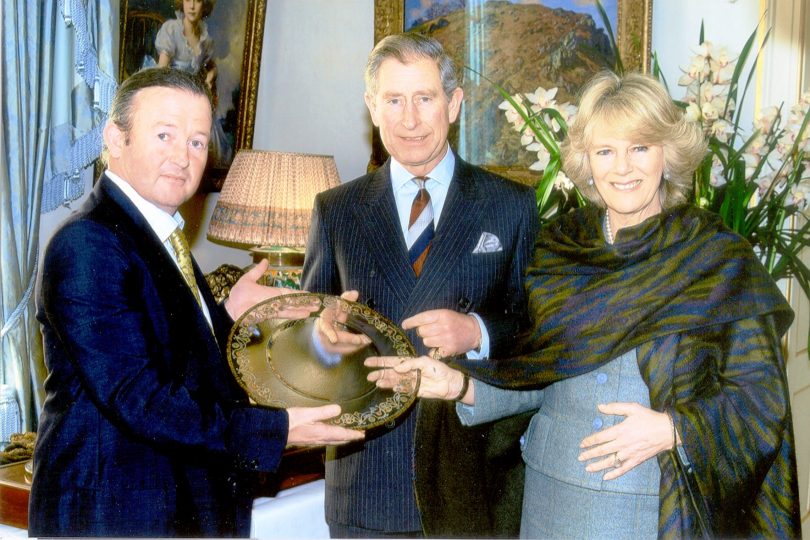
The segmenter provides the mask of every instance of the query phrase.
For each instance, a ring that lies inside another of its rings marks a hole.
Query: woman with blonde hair
[[[800,527],[791,416],[780,338],[792,322],[792,311],[747,242],[724,226],[719,217],[688,204],[692,176],[707,148],[698,125],[686,121],[661,84],[647,75],[600,73],[583,90],[578,113],[563,147],[564,169],[591,205],[557,217],[540,231],[525,282],[533,321],[521,356],[482,362],[457,359],[452,367],[426,357],[407,359],[384,357],[368,359],[367,365],[386,368],[368,375],[382,387],[396,386],[398,373],[421,369],[420,397],[458,400],[457,415],[469,425],[536,409],[523,441],[526,470],[521,536],[528,538],[603,538],[799,536]]]

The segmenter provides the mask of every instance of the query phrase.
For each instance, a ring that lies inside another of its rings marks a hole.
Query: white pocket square
[[[476,245],[472,253],[474,254],[498,252],[503,250],[503,248],[498,237],[491,233],[487,232],[483,232]]]

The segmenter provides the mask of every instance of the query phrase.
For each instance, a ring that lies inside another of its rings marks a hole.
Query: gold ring
[[[622,459],[618,458],[618,453],[614,453],[613,458],[613,468],[617,468],[621,467],[622,463]]]
[[[441,358],[440,347],[436,347],[430,351],[429,355],[432,359],[436,360],[440,360]]]

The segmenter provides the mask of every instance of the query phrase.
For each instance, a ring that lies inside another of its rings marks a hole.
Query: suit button
[[[376,271],[373,267],[369,272],[369,277],[372,277],[376,276]]]
[[[375,309],[376,305],[376,304],[373,298],[370,298],[365,301],[365,305],[369,308],[371,309]]]
[[[592,426],[594,430],[598,430],[602,428],[603,424],[603,420],[601,418],[597,418],[593,420],[592,425]]]
[[[608,377],[606,373],[598,373],[596,376],[596,380],[597,384],[605,384],[607,381]]]
[[[466,297],[461,297],[458,301],[458,307],[459,311],[466,313],[470,310],[472,304],[470,300]]]

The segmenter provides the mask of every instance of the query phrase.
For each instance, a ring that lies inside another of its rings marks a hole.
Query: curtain
[[[2,118],[0,129],[0,297],[0,382],[15,386],[22,411],[23,429],[34,431],[43,396],[42,384],[45,376],[40,329],[35,318],[35,287],[39,255],[40,211],[49,211],[79,198],[83,191],[82,172],[101,151],[100,131],[115,84],[105,73],[112,73],[112,30],[110,0],[0,0],[0,114]]]

